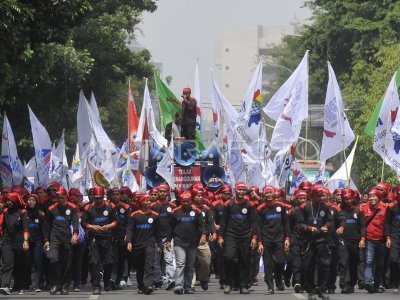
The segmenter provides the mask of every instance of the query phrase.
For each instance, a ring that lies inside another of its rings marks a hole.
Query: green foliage
[[[127,41],[133,37],[143,11],[153,11],[157,8],[154,0],[108,0],[104,1],[84,0],[63,1],[59,0],[41,1],[4,0],[0,2],[0,105],[2,111],[6,110],[17,140],[21,157],[26,160],[33,155],[28,113],[26,105],[29,104],[48,131],[52,140],[58,139],[65,127],[66,142],[71,154],[75,147],[76,139],[76,116],[79,90],[83,88],[87,96],[93,91],[100,109],[103,125],[115,142],[119,145],[126,137],[126,110],[128,83],[130,77],[134,83],[134,93],[143,90],[142,77],[151,77],[153,72],[150,62],[150,53],[146,50],[132,50],[127,47]],[[137,107],[141,96],[135,94]]]
[[[400,65],[400,1],[392,0],[379,1],[371,0],[309,0],[304,4],[313,11],[312,23],[303,27],[300,36],[289,36],[284,39],[282,44],[275,49],[273,56],[276,63],[292,69],[297,65],[306,50],[310,49],[310,82],[309,91],[311,104],[324,102],[328,77],[326,61],[330,61],[338,78],[343,97],[349,110],[348,115],[352,128],[360,137],[352,173],[358,187],[362,190],[366,190],[381,180],[381,172],[382,160],[372,149],[372,140],[362,135],[364,129],[375,106],[384,93],[389,83],[391,77]],[[386,165],[384,180],[394,183],[398,180],[393,172]],[[278,78],[277,84],[282,83],[287,77],[286,73],[282,78]]]

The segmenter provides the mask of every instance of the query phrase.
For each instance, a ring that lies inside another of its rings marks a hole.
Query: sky
[[[173,79],[171,87],[175,95],[180,95],[182,88],[188,85],[193,88],[196,60],[199,59],[199,66],[201,89],[201,98],[206,101],[210,99],[210,69],[215,69],[214,55],[216,42],[225,27],[241,25],[289,25],[295,16],[302,24],[312,16],[308,8],[302,8],[304,0],[186,0],[157,0],[158,9],[152,13],[143,13],[142,22],[139,26],[140,32],[137,33],[137,41],[151,52],[153,61],[163,63],[163,76],[171,75]]]

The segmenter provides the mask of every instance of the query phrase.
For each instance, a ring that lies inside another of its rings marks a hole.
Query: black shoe
[[[162,282],[160,283],[154,283],[154,290],[158,290],[162,288]]]
[[[101,288],[100,287],[96,287],[94,288],[93,289],[93,295],[100,295],[101,293]]]
[[[364,286],[367,292],[370,293],[374,293],[374,288],[372,283],[365,283]]]
[[[314,293],[309,293],[308,296],[308,300],[316,300],[317,298],[316,294]]]
[[[149,287],[144,289],[144,294],[149,295],[153,293],[153,287]]]
[[[114,290],[121,290],[124,288],[119,284],[118,284],[114,286]]]
[[[277,286],[277,290],[280,291],[284,291],[285,289],[286,288],[282,285],[278,285],[280,286]]]
[[[354,288],[350,287],[345,287],[341,290],[341,294],[349,294],[354,293]]]
[[[384,293],[385,292],[385,288],[382,286],[378,286],[380,287],[374,287],[374,292],[377,293]]]
[[[243,287],[244,288],[240,288],[240,294],[250,294],[250,292],[247,288]]]
[[[365,288],[365,284],[363,282],[359,282],[358,285],[358,289],[363,290]]]
[[[294,289],[295,293],[301,293],[301,285],[297,283],[297,284],[294,285]]]
[[[317,296],[323,300],[329,300],[329,296],[323,292],[322,292],[318,294],[319,295]]]
[[[109,292],[111,289],[111,285],[109,284],[104,284],[104,291]]]
[[[138,294],[143,294],[144,293],[143,290],[139,289],[138,292]]]
[[[184,293],[187,294],[194,294],[194,293],[193,289],[189,288],[191,289],[185,289]]]
[[[328,289],[328,294],[335,294],[335,289]]]
[[[0,288],[0,294],[5,295],[10,295],[11,293],[11,291],[9,287],[4,287]]]
[[[183,294],[183,289],[181,288],[176,288],[174,291],[174,293],[179,295]]]
[[[62,288],[61,291],[61,295],[68,295],[69,293],[69,292],[68,288]]]
[[[224,294],[230,294],[231,290],[232,290],[230,285],[225,285],[223,289],[224,289]]]
[[[54,287],[51,287],[50,291],[50,295],[56,295],[58,291],[59,290],[57,286],[52,286]]]
[[[202,281],[201,283],[200,281],[201,288],[206,291],[208,290],[208,282]]]
[[[175,282],[173,281],[169,281],[165,289],[166,290],[170,290],[175,287]]]

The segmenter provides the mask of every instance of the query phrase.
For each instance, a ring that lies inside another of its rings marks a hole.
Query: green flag
[[[379,115],[381,107],[383,102],[383,98],[381,98],[375,108],[370,119],[369,120],[365,129],[364,130],[365,135],[369,136],[369,137],[373,138],[375,134],[375,130]],[[397,88],[399,91],[400,83],[400,66],[398,70],[397,69],[396,80]]]
[[[161,119],[161,125],[164,131],[167,124],[173,121],[176,112],[181,111],[181,103],[168,87],[161,79],[159,74],[156,70],[155,75],[156,86],[159,102],[159,111],[160,111],[159,115]],[[195,136],[197,153],[200,154],[205,148],[203,144],[201,135],[197,128],[196,129]]]

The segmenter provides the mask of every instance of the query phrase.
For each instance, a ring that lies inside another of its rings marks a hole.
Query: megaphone
[[[220,154],[216,146],[214,144],[212,147],[202,152],[202,153],[200,156],[201,165],[202,164],[211,165],[211,164],[216,166],[219,165],[220,155]]]
[[[183,143],[179,145],[177,145],[174,149],[174,158],[177,163],[181,166],[189,166],[193,165],[196,159],[196,147],[189,143]]]
[[[204,185],[208,185],[211,188],[216,189],[222,186],[222,185],[225,180],[225,172],[223,168],[219,166],[208,166],[210,167],[205,167],[202,172],[202,180]],[[214,178],[215,180],[219,178],[223,181],[213,181],[209,182],[209,180]]]
[[[166,182],[165,181],[165,180],[162,176],[157,173],[156,172],[157,167],[155,166],[147,168],[145,175],[145,179],[148,186],[149,185],[151,187],[156,187],[162,183]]]
[[[161,151],[161,149],[156,148],[152,148],[150,149],[149,160],[149,165],[152,166],[157,165],[162,159],[165,154],[165,152]]]

